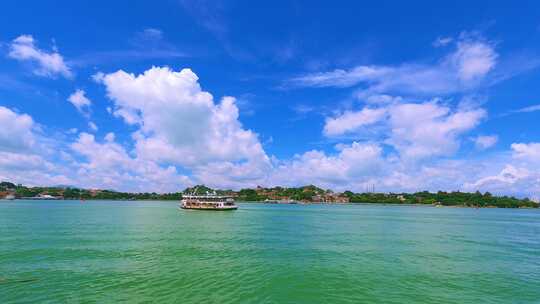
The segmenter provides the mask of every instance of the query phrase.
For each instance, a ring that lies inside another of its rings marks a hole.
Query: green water
[[[70,201],[48,202],[15,201],[0,203],[0,303],[311,303],[540,303],[540,210],[523,210],[442,208],[403,206],[349,205],[344,206],[239,204],[240,210],[232,212],[179,211],[174,202],[86,202]]]

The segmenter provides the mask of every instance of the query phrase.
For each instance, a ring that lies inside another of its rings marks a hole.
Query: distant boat
[[[222,211],[235,210],[238,208],[235,204],[233,198],[229,196],[220,196],[213,194],[209,194],[205,195],[184,195],[180,203],[180,208],[185,209],[201,210],[214,211]]]
[[[9,194],[7,195],[2,199],[7,200],[14,200],[15,198],[16,197],[12,194]]]
[[[299,203],[295,200],[289,199],[282,199],[284,200],[279,200],[278,203],[281,204],[295,204]]]
[[[46,194],[39,194],[39,195],[32,197],[22,197],[22,199],[29,200],[60,200],[61,198],[62,197],[58,197]]]

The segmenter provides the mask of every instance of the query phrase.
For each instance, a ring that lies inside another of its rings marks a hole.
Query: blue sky
[[[71,185],[134,191],[176,191],[199,182],[221,188],[313,184],[333,189],[362,191],[376,184],[376,191],[460,190],[537,197],[540,193],[540,129],[537,125],[540,112],[540,11],[536,1],[524,1],[519,5],[457,1],[444,5],[423,1],[404,2],[380,1],[375,4],[281,1],[254,4],[248,1],[114,1],[43,2],[3,1],[0,22],[0,179],[30,184]]]

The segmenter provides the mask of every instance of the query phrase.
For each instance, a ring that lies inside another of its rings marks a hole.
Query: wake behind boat
[[[214,211],[220,211],[235,210],[238,208],[236,204],[235,206],[234,199],[230,196],[221,196],[213,194],[209,194],[205,195],[184,195],[180,203],[180,208],[185,209],[203,210]]]

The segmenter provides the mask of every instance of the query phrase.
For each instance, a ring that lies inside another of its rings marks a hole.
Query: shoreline
[[[427,191],[394,193],[390,192],[353,192],[348,190],[340,192],[335,192],[330,189],[325,189],[312,185],[297,187],[284,187],[276,186],[269,188],[258,186],[254,188],[246,188],[238,190],[230,190],[213,189],[203,185],[197,185],[180,191],[168,193],[144,192],[119,192],[114,190],[96,189],[85,189],[66,186],[40,187],[28,187],[20,184],[16,185],[9,182],[0,182],[0,197],[20,199],[55,200],[71,199],[76,200],[105,200],[132,201],[136,200],[149,201],[180,201],[184,195],[210,195],[223,195],[231,197],[238,201],[277,204],[354,204],[362,203],[371,204],[443,206],[450,207],[481,208],[518,208],[523,207],[536,208],[540,207],[537,201],[526,198],[518,198],[506,195],[493,195],[488,192],[483,193],[479,192],[443,191],[431,192]]]
[[[447,208],[483,209],[540,209],[540,208],[536,207],[521,206],[517,207],[482,206],[452,205],[415,204],[403,204],[381,203],[369,203],[365,202],[345,203],[335,203],[313,202],[301,202],[292,204],[290,203],[266,203],[263,201],[236,201],[237,203],[248,204],[255,204],[270,205],[274,206],[278,205],[299,205],[303,206],[308,205],[320,205],[343,206],[353,206],[358,205],[367,206],[371,205],[382,206],[392,206],[415,207]],[[178,203],[180,200],[155,200],[151,199],[143,200],[130,200],[108,199],[87,199],[83,200],[75,199],[34,199],[24,198],[18,199],[19,198],[12,200],[0,199],[0,202],[6,203],[7,202],[27,201],[36,202],[50,201],[59,202],[76,202],[80,203],[89,202],[171,202]]]

